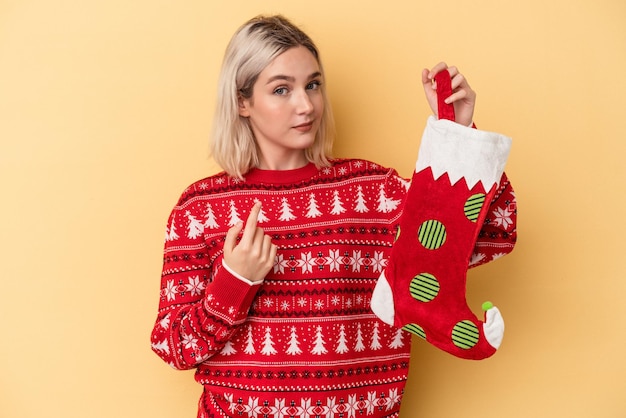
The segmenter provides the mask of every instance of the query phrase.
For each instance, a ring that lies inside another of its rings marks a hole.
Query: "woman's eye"
[[[321,82],[316,80],[311,82],[307,85],[307,89],[314,90],[318,89],[321,85]]]
[[[283,95],[287,94],[288,91],[286,87],[280,87],[274,90],[274,94],[279,95]]]

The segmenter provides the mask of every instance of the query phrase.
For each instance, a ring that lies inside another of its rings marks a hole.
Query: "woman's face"
[[[289,49],[277,57],[262,71],[253,87],[252,96],[248,99],[241,99],[239,105],[239,114],[248,119],[261,153],[261,169],[291,169],[301,167],[307,163],[304,151],[313,144],[319,127],[324,108],[323,98],[321,88],[322,76],[316,59],[308,49],[302,46]]]

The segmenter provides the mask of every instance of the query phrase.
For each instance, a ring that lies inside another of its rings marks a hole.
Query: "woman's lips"
[[[313,126],[313,121],[305,123],[295,126],[294,125],[294,129],[301,132],[307,132],[311,130]]]

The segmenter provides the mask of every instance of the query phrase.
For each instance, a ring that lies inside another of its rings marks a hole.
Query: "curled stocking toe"
[[[483,325],[483,330],[485,337],[491,346],[498,349],[502,341],[504,332],[504,321],[502,316],[498,308],[493,305],[486,310],[485,315],[485,322]]]

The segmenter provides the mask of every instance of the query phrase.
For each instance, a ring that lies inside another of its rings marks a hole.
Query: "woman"
[[[383,323],[374,315],[370,306],[374,287],[386,267],[409,184],[394,171],[365,160],[340,160],[329,158],[334,122],[324,86],[324,70],[316,46],[306,34],[280,15],[250,19],[235,33],[226,51],[220,78],[211,154],[225,171],[197,182],[186,189],[168,219],[158,319],[152,333],[152,349],[175,369],[197,369],[196,380],[204,386],[197,416],[309,417],[397,416],[408,372],[411,336],[401,328]],[[436,91],[431,81],[437,72],[448,69],[454,92],[446,101],[454,104],[458,123],[468,127],[472,122],[475,95],[459,71],[442,63],[421,74],[430,107],[437,111]],[[513,249],[515,238],[514,213],[511,222],[485,222],[476,244],[478,265]],[[508,181],[503,177],[490,208],[512,209],[514,198]]]

